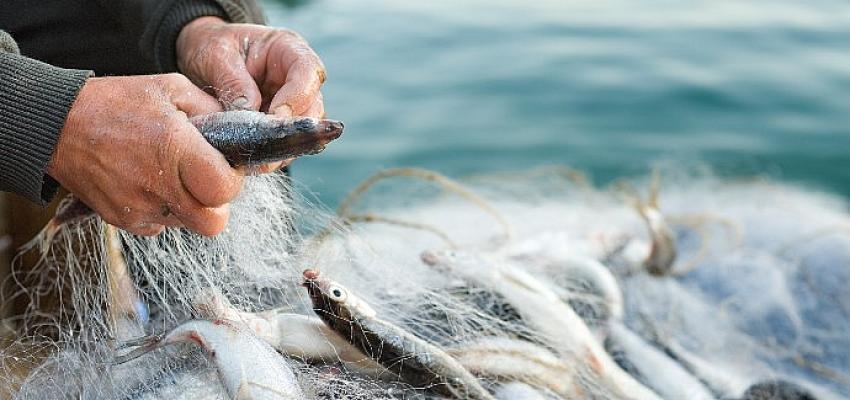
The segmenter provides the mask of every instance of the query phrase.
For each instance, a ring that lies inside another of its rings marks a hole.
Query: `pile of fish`
[[[558,173],[529,174],[513,181],[520,196],[511,196],[510,177],[497,176],[459,183],[428,170],[387,170],[360,185],[332,216],[320,211],[312,230],[292,218],[302,217],[285,178],[257,177],[234,208],[232,227],[219,238],[205,239],[172,230],[157,239],[136,238],[112,229],[98,229],[104,241],[91,250],[120,253],[120,267],[107,257],[98,258],[114,280],[128,282],[120,297],[133,299],[121,311],[98,315],[95,308],[77,311],[110,323],[88,343],[79,332],[55,342],[57,350],[22,383],[18,398],[159,398],[304,399],[314,398],[457,399],[829,399],[850,396],[850,293],[844,289],[850,281],[850,217],[843,202],[832,197],[765,182],[728,183],[709,177],[669,184],[660,208],[660,179],[653,177],[646,201],[626,183],[604,191]],[[365,193],[380,180],[412,176],[458,195],[461,201],[429,193],[402,207],[378,206],[379,214],[362,205]],[[47,244],[61,245],[57,232],[78,229],[79,224],[103,224],[88,212],[53,222]],[[539,190],[556,182],[563,191]],[[282,187],[285,196],[267,188]]]

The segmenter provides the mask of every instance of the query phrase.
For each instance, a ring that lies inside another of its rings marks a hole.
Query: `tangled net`
[[[757,398],[762,393],[830,399],[850,396],[850,247],[850,219],[845,204],[837,198],[766,181],[728,182],[708,176],[665,176],[657,201],[675,239],[675,261],[665,274],[649,274],[644,263],[652,248],[650,231],[633,205],[655,196],[633,189],[595,188],[577,171],[558,167],[519,173],[472,177],[461,183],[428,170],[406,169],[385,170],[358,187],[334,213],[308,201],[288,178],[272,174],[250,178],[242,195],[233,205],[229,227],[218,237],[206,238],[173,228],[154,238],[134,237],[93,217],[66,223],[53,236],[38,238],[28,250],[37,254],[40,261],[32,268],[15,267],[3,301],[27,305],[25,314],[4,322],[2,396],[24,399],[67,398],[103,399],[228,398],[227,370],[197,346],[186,344],[155,349],[123,363],[114,361],[125,344],[166,332],[191,319],[238,318],[247,325],[281,320],[279,325],[251,330],[280,353],[283,364],[292,369],[302,398],[388,399],[441,398],[432,388],[412,385],[403,375],[351,351],[318,320],[303,284],[305,269],[319,270],[371,306],[378,318],[432,345],[460,363],[496,399],[616,398]],[[633,187],[658,187],[638,180]]]

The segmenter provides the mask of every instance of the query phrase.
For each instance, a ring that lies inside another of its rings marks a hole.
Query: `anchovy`
[[[732,399],[745,390],[750,379],[739,372],[715,361],[711,362],[689,351],[672,338],[663,336],[654,327],[650,326],[648,338],[653,345],[661,350],[669,357],[677,362],[692,375],[694,376],[715,394],[718,398]]]
[[[307,117],[282,118],[260,112],[244,110],[211,113],[193,117],[190,120],[208,142],[221,153],[232,167],[255,166],[305,155],[312,155],[321,152],[328,143],[340,137],[343,132],[344,124],[339,121],[319,119]],[[26,246],[30,247],[36,243],[49,244],[62,226],[69,223],[81,221],[95,214],[93,210],[75,196],[71,194],[61,201],[53,217],[37,237],[42,239]]]
[[[532,386],[519,382],[511,382],[500,385],[495,391],[495,397],[499,400],[546,400],[547,398]]]
[[[281,309],[264,311],[257,313],[237,310],[221,292],[210,290],[197,297],[194,302],[195,309],[202,317],[210,319],[225,319],[242,322],[259,338],[265,341],[283,355],[311,362],[332,363],[340,362],[348,369],[374,378],[389,379],[395,376],[388,370],[364,354],[336,332],[328,327],[319,317],[285,312]]]
[[[484,255],[470,251],[454,251],[432,252],[427,251],[421,254],[422,262],[438,271],[449,273],[498,293],[508,300],[528,325],[536,329],[552,348],[566,359],[588,367],[590,371],[606,382],[609,388],[625,398],[637,400],[660,399],[658,395],[637,381],[617,366],[598,342],[582,319],[545,284],[538,278],[515,266],[503,265]]]
[[[303,274],[305,287],[311,299],[314,310],[326,324],[364,353],[395,373],[403,380],[414,387],[421,388],[449,398],[463,399],[495,400],[493,396],[483,387],[473,375],[454,359],[441,349],[401,328],[378,318],[374,309],[343,286],[322,276],[316,270],[305,270]]]
[[[300,156],[316,154],[322,151],[328,143],[342,136],[344,126],[343,122],[305,117],[283,118],[255,111],[239,110],[212,113],[194,117],[190,120],[208,142],[225,156],[228,162],[234,166],[245,166],[258,165]]]
[[[661,351],[645,341],[639,336],[621,323],[616,322],[611,325],[606,347],[616,346],[623,352],[628,362],[632,364],[644,382],[664,398],[675,399],[711,400],[715,397],[703,384],[688,371]]]
[[[546,348],[528,341],[497,337],[488,337],[483,339],[462,343],[446,350],[450,355],[476,376],[486,377],[501,382],[516,382],[526,384],[538,388],[543,388],[563,398],[580,398],[582,393],[577,383],[572,378],[576,373],[575,367],[561,360]]]
[[[549,282],[552,290],[556,292],[561,299],[569,302],[572,298],[570,291],[563,287],[562,281],[568,281],[588,285],[592,294],[600,297],[604,305],[605,313],[601,318],[597,315],[593,315],[597,322],[601,319],[606,322],[610,320],[615,321],[622,320],[624,312],[623,296],[617,280],[608,268],[599,261],[591,257],[560,248],[553,247],[534,249],[535,253],[523,252],[517,253],[508,249],[507,255],[509,260],[526,264],[541,265],[540,272],[553,277]],[[561,242],[553,242],[559,246]],[[584,318],[586,315],[578,314]]]
[[[201,347],[216,365],[221,380],[231,399],[237,400],[300,400],[305,398],[292,371],[283,358],[267,344],[255,336],[243,325],[233,321],[223,320],[208,321],[204,320],[191,320],[180,325],[163,335],[156,335],[125,342],[122,347],[139,346],[127,353],[114,357],[113,362],[117,364],[129,361],[160,347],[178,343],[192,343]]]

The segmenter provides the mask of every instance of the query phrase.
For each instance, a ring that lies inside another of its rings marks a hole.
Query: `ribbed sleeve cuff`
[[[57,183],[46,174],[46,170],[69,111],[80,89],[88,78],[94,74],[90,71],[72,70],[59,68],[15,54],[1,53],[0,58],[0,189],[17,193],[36,203],[44,205],[53,197],[57,188]]]
[[[174,72],[178,70],[176,59],[176,40],[182,28],[189,22],[197,18],[205,16],[216,16],[228,20],[228,16],[224,9],[214,2],[203,0],[184,0],[173,2],[164,12],[159,23],[146,31],[142,40],[153,48],[154,63],[161,72]]]
[[[230,21],[238,23],[265,24],[265,17],[260,6],[253,0],[215,0],[226,12]]]

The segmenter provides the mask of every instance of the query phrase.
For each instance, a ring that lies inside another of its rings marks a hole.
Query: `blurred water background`
[[[331,206],[358,182],[379,169],[396,166],[420,166],[458,177],[475,173],[522,169],[548,164],[564,164],[585,170],[600,185],[618,177],[645,175],[652,165],[707,166],[724,177],[762,176],[850,196],[850,5],[834,0],[678,1],[449,0],[409,1],[375,0],[264,1],[270,23],[300,31],[322,56],[330,76],[323,90],[328,116],[346,122],[346,135],[319,157],[307,157],[295,163],[294,175]]]

